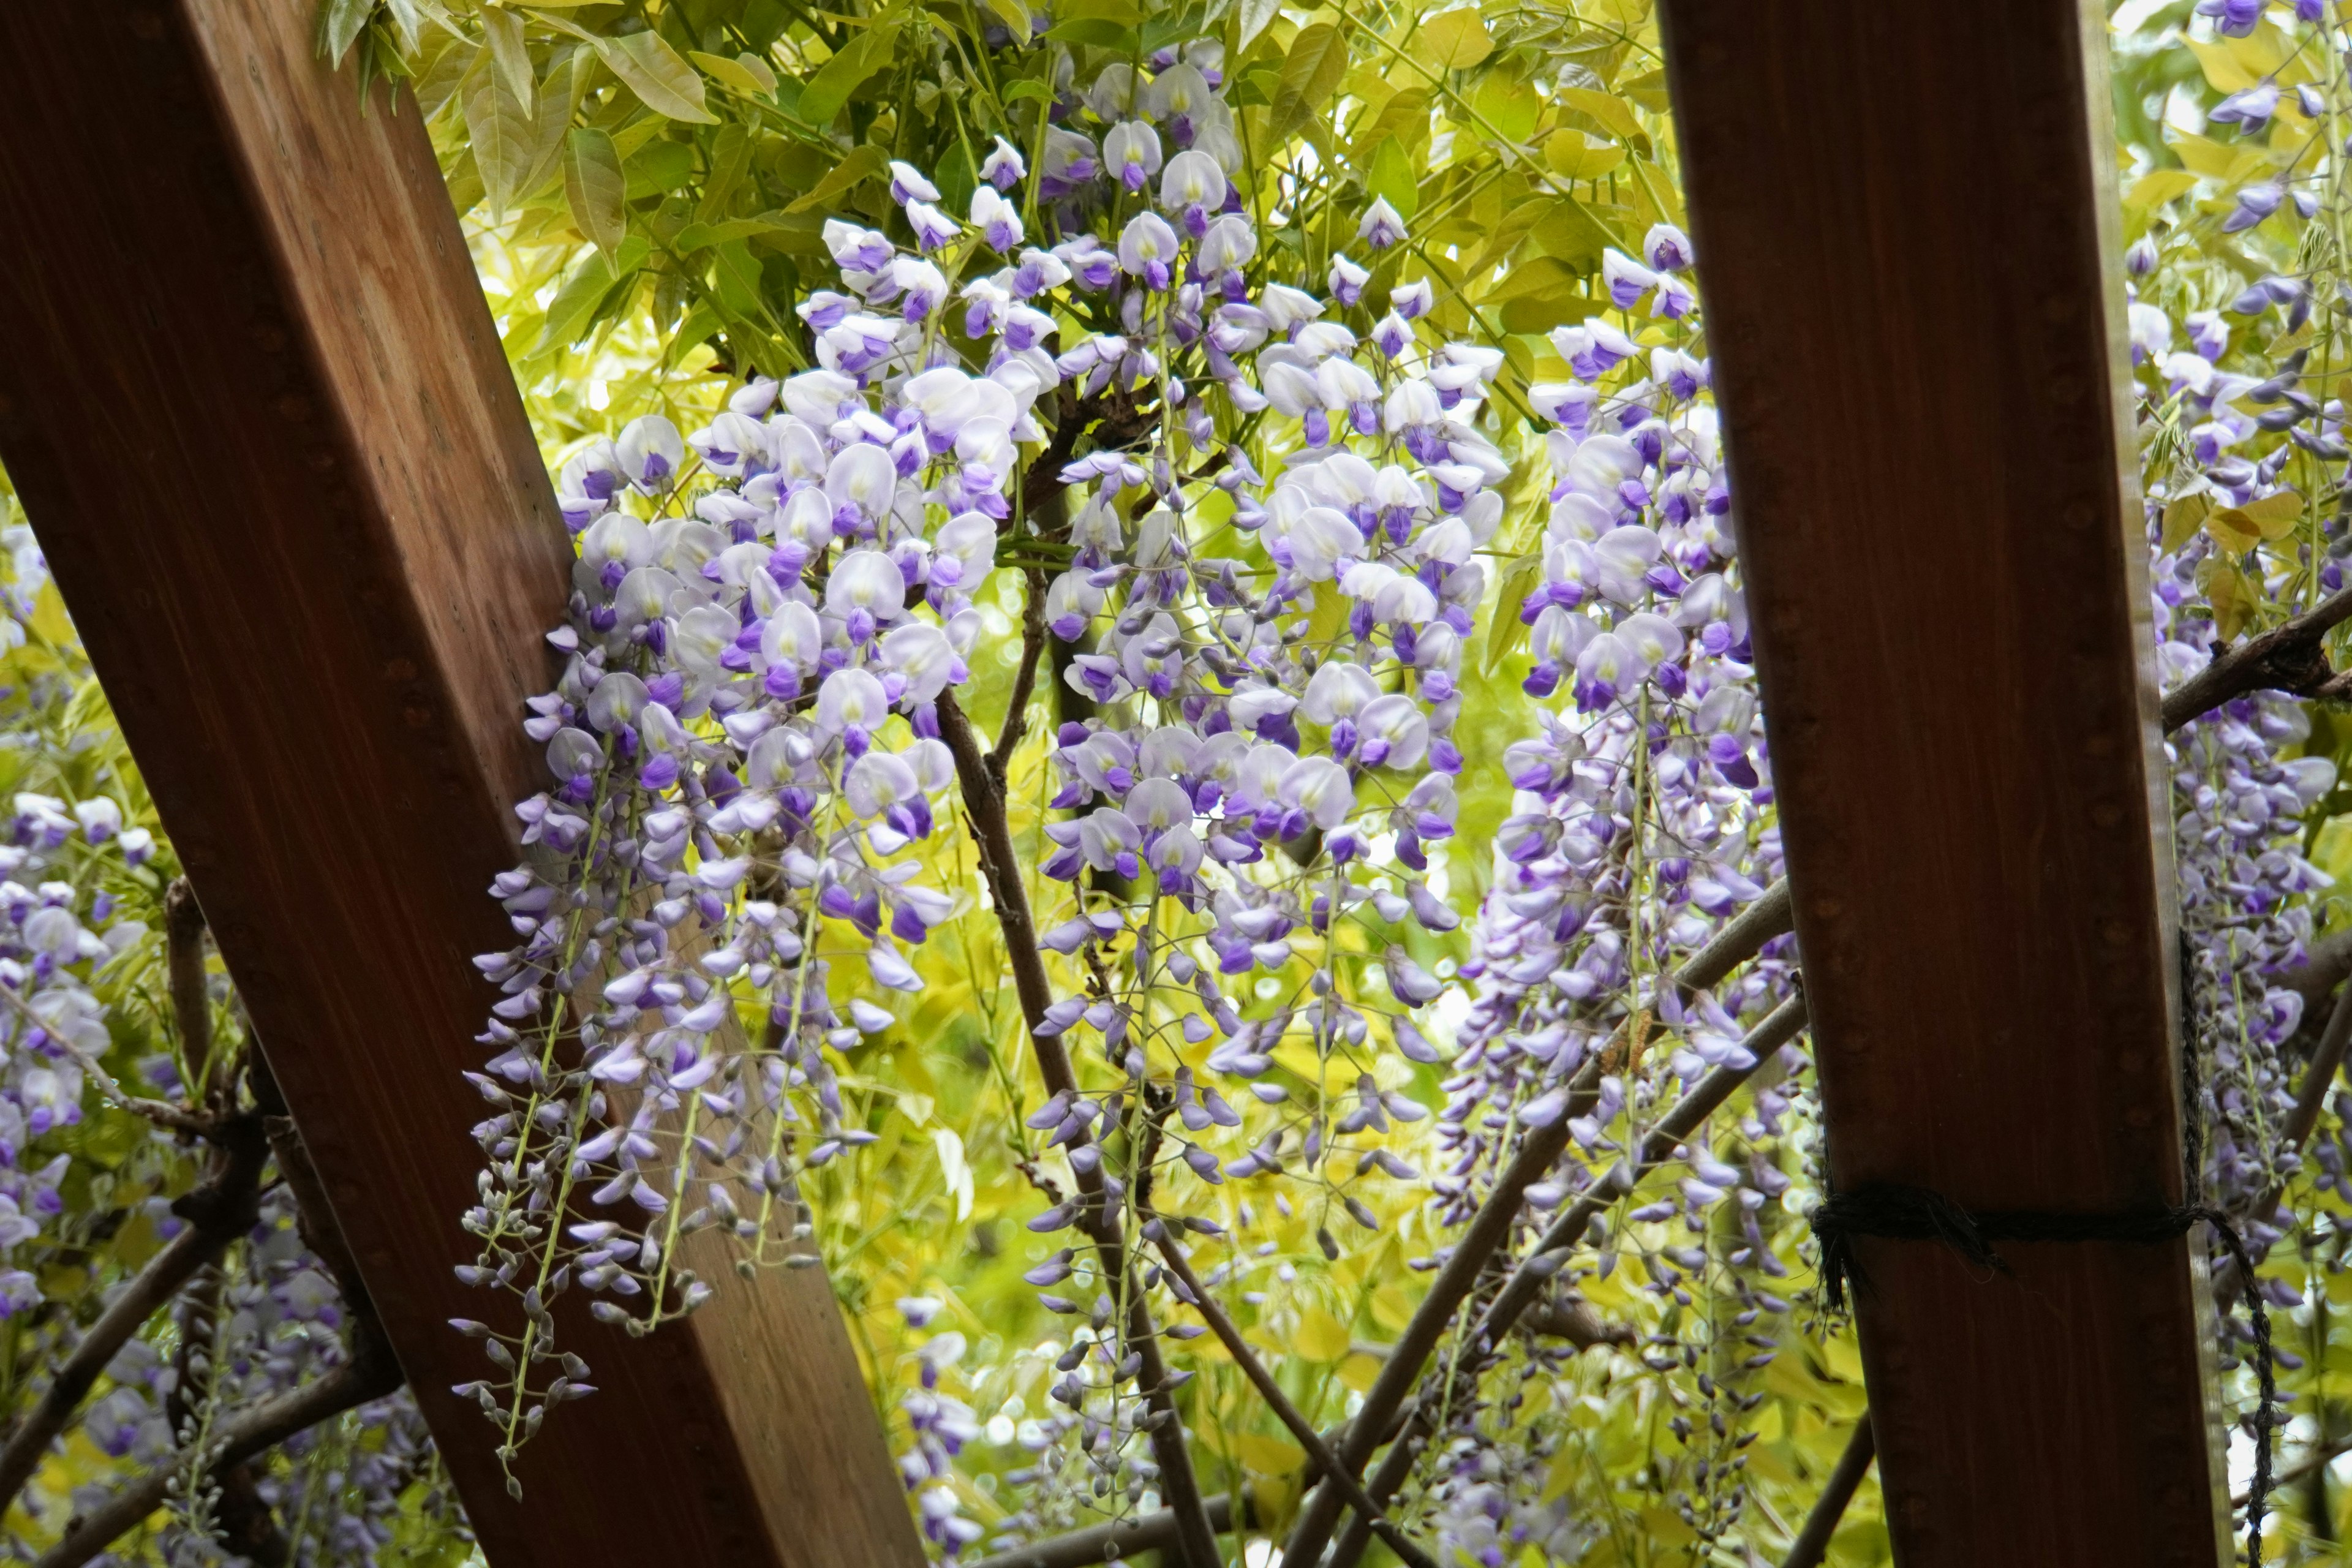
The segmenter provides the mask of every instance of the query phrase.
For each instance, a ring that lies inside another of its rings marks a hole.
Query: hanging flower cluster
[[[1032,1228],[1052,1232],[1108,1210],[1135,1237],[1156,1232],[1141,1188],[1171,1226],[1188,1191],[1277,1172],[1304,1184],[1317,1206],[1374,1223],[1351,1183],[1415,1178],[1388,1135],[1427,1112],[1398,1086],[1437,1052],[1410,1017],[1441,991],[1411,944],[1458,923],[1421,875],[1455,823],[1457,679],[1511,466],[1475,424],[1499,352],[1424,340],[1426,279],[1367,293],[1404,226],[1377,203],[1359,234],[1367,264],[1334,258],[1324,293],[1254,277],[1260,239],[1242,197],[1213,45],[1108,69],[1046,142],[1033,189],[1020,152],[999,142],[961,224],[920,171],[896,167],[892,189],[913,244],[835,220],[824,231],[843,283],[803,305],[819,369],[748,388],[690,440],[652,417],[573,459],[560,488],[581,548],[562,682],[532,704],[553,783],[520,809],[535,858],[497,885],[520,942],[481,963],[506,994],[485,1039],[481,1259],[466,1276],[520,1298],[519,1329],[475,1324],[501,1375],[467,1386],[520,1442],[551,1403],[584,1392],[584,1364],[550,1342],[549,1299],[575,1283],[597,1293],[596,1314],[642,1329],[692,1308],[712,1287],[675,1266],[681,1236],[720,1226],[753,1262],[792,1251],[796,1174],[868,1134],[845,1124],[828,1056],[891,1016],[826,984],[846,954],[883,990],[919,984],[907,955],[954,907],[914,871],[954,767],[937,732],[982,623],[974,600],[1001,550],[1060,558],[1042,605],[1072,693],[1095,710],[1050,737],[1057,792],[1039,872],[1072,889],[1042,940],[1083,982],[1048,1007],[1035,1032],[1077,1050],[1083,1071],[1028,1119],[1082,1192],[1052,1202]],[[1087,1415],[1090,1450],[1115,1469],[1144,1415],[1119,1285],[1072,1251],[1032,1275],[1043,1289],[1082,1276],[1098,1298],[1055,1396]],[[1045,475],[1054,506],[1032,514],[1020,452],[1048,434],[1041,414],[1134,432]],[[1027,244],[1024,214],[1042,211],[1051,246]],[[1104,1151],[1118,1130],[1136,1152],[1114,1169]],[[739,1030],[745,1005],[766,1013],[758,1039]],[[711,484],[691,498],[678,482],[691,463]]]
[[[1670,976],[1783,869],[1706,362],[1668,342],[1643,347],[1604,318],[1552,334],[1573,380],[1530,389],[1537,409],[1557,426],[1549,438],[1553,484],[1538,580],[1520,605],[1535,659],[1528,692],[1568,700],[1505,754],[1516,807],[1496,839],[1495,878],[1473,931],[1475,998],[1462,1021],[1439,1133],[1453,1161],[1433,1184],[1442,1214],[1457,1224],[1474,1214],[1527,1132],[1570,1116],[1570,1080],[1601,1056],[1598,1100],[1569,1123],[1570,1146],[1554,1173],[1528,1189],[1525,1236],[1631,1154],[1668,1101],[1714,1068],[1759,1068],[1741,1038],[1790,989],[1793,952],[1786,937],[1715,993],[1685,997]],[[1737,1127],[1746,1152],[1697,1141],[1680,1149],[1680,1183],[1622,1215],[1651,1240],[1613,1235],[1570,1279],[1612,1272],[1623,1249],[1639,1247],[1648,1291],[1688,1310],[1701,1295],[1736,1297],[1740,1333],[1711,1332],[1704,1319],[1643,1352],[1653,1372],[1683,1373],[1705,1348],[1717,1378],[1750,1373],[1771,1359],[1774,1338],[1756,1320],[1789,1308],[1752,1280],[1786,1273],[1764,1228],[1791,1183],[1775,1151],[1803,1050],[1788,1045]],[[1450,1461],[1427,1476],[1424,1504],[1441,1535],[1486,1563],[1575,1527],[1542,1503],[1548,1465],[1518,1480],[1508,1456],[1559,1434],[1514,1430],[1518,1396],[1455,1405]],[[1610,250],[1602,272],[1619,309],[1696,327],[1688,239],[1664,224],[1648,235],[1643,261]],[[1687,1522],[1713,1539],[1738,1518],[1739,1434],[1718,1416],[1711,1433],[1676,1416],[1673,1427],[1696,1461],[1675,1500]],[[1515,1352],[1521,1382],[1559,1376],[1570,1352],[1537,1345]],[[1706,1400],[1734,1422],[1761,1399],[1699,1380]],[[1435,1268],[1451,1247],[1415,1264]]]
[[[141,1059],[132,1083],[117,1082],[103,1062],[118,1056],[117,1029],[142,1027],[113,1012],[147,985],[163,935],[134,913],[160,889],[157,835],[133,821],[121,796],[88,787],[110,737],[72,705],[88,688],[89,669],[63,619],[42,620],[47,570],[28,529],[0,529],[11,571],[0,595],[0,650],[37,643],[28,681],[0,692],[0,747],[31,763],[18,778],[44,777],[37,764],[61,755],[87,760],[55,773],[85,781],[73,795],[20,788],[0,825],[0,1318],[12,1319],[19,1368],[60,1363],[87,1325],[57,1280],[98,1272],[110,1231],[171,1242],[184,1227],[169,1197],[191,1174],[186,1142],[108,1102],[155,1092],[185,1103],[200,1100],[169,1053]],[[277,1186],[263,1200],[260,1220],[160,1317],[115,1353],[77,1426],[96,1452],[141,1468],[179,1462],[173,1453],[251,1403],[290,1392],[344,1360],[342,1306],[320,1263],[300,1244],[288,1192]],[[404,1391],[289,1441],[284,1462],[249,1466],[255,1489],[286,1529],[291,1561],[317,1565],[369,1563],[440,1483],[433,1448],[413,1399]],[[170,1561],[213,1561],[214,1489],[193,1468],[157,1540]],[[15,1500],[22,1519],[49,1531],[107,1500],[112,1479],[75,1467],[80,1483],[62,1496],[35,1486]],[[465,1538],[453,1497],[428,1505]]]
[[[214,1430],[236,1412],[292,1391],[345,1363],[344,1311],[337,1288],[297,1234],[295,1204],[284,1187],[266,1195],[256,1228],[222,1265],[204,1270],[173,1307],[173,1353],[147,1340],[130,1341],[106,1371],[112,1387],[83,1417],[82,1430],[106,1455],[151,1466],[185,1453],[202,1454]],[[289,1468],[259,1477],[254,1489],[280,1522],[289,1562],[318,1566],[373,1563],[405,1513],[434,1512],[461,1534],[464,1527],[412,1396],[404,1390],[288,1440]],[[196,1484],[180,1486],[162,1542],[166,1562],[215,1562],[223,1497],[196,1464],[188,1466]],[[94,1482],[74,1495],[77,1510],[95,1510],[110,1488]],[[426,1494],[407,1496],[421,1480]]]
[[[1465,1217],[1508,1152],[1514,1128],[1550,1126],[1566,1113],[1566,1081],[1637,1015],[1655,1014],[1654,1083],[1693,1084],[1707,1068],[1740,1059],[1741,1016],[1786,991],[1785,963],[1749,971],[1730,993],[1685,1005],[1664,978],[1781,871],[1747,626],[1705,363],[1664,345],[1649,353],[1597,318],[1553,335],[1578,380],[1534,389],[1539,409],[1554,421],[1552,510],[1542,542],[1542,578],[1522,603],[1536,661],[1527,687],[1539,698],[1565,686],[1574,704],[1505,754],[1519,808],[1497,836],[1496,882],[1481,913],[1469,975],[1479,982],[1441,1123],[1458,1163],[1437,1184],[1454,1217]],[[1628,309],[1654,291],[1658,313],[1680,318],[1693,310],[1689,291],[1664,286],[1689,259],[1687,241],[1663,226],[1647,246],[1654,270],[1609,253]],[[1598,1107],[1574,1129],[1580,1152],[1617,1153],[1603,1131],[1629,1101],[1627,1079],[1612,1073]],[[1553,1208],[1590,1173],[1539,1186],[1532,1202]]]

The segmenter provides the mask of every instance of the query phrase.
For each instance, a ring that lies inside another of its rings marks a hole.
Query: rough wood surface
[[[560,617],[568,551],[552,497],[414,103],[360,105],[353,79],[315,59],[308,0],[93,0],[0,7],[0,459],[6,463],[199,895],[397,1351],[495,1564],[910,1565],[921,1558],[898,1480],[822,1270],[730,1281],[706,1314],[642,1342],[567,1313],[602,1393],[556,1412],[521,1461],[525,1502],[504,1497],[490,1426],[446,1392],[480,1367],[446,1320],[491,1304],[454,1282],[483,1108],[460,1079],[488,1000],[467,959],[506,939],[487,880],[515,858],[511,803],[540,785],[519,702],[552,673],[540,634]]]
[[[2129,427],[2102,5],[2043,0],[1855,6],[1736,0],[1662,0],[1673,92],[1735,500],[1837,1183],[1931,1185],[1970,1208],[2104,1210],[2179,1202],[2182,1192],[2168,805],[2159,765],[2141,512]],[[2006,1247],[2017,1278],[1977,1279],[1935,1245],[1868,1242],[1859,1329],[1896,1560],[1912,1568],[2009,1563],[2209,1564],[2230,1561],[2195,1268],[2186,1245]]]

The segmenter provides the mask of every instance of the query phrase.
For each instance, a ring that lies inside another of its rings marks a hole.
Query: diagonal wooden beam
[[[2168,838],[2120,291],[2102,6],[2088,0],[1979,0],[1855,6],[1757,0],[1661,0],[1673,89],[1818,1055],[1835,1183],[1928,1185],[1972,1209],[2104,1211],[2179,1203],[2183,1191]],[[2187,1246],[2003,1246],[2017,1277],[1979,1279],[1932,1244],[1864,1242],[1861,1339],[1895,1552],[1907,1568],[2013,1563],[2211,1564],[2231,1560],[2195,1265]]]
[[[489,996],[467,960],[508,940],[486,883],[517,857],[510,805],[541,784],[519,702],[551,679],[541,634],[561,616],[569,551],[548,483],[414,102],[362,108],[353,79],[314,59],[307,0],[96,0],[0,6],[0,448],[181,855],[493,1564],[912,1565],[921,1555],[866,1390],[821,1269],[730,1281],[706,1313],[642,1342],[575,1316],[565,1334],[593,1362],[599,1395],[556,1411],[520,1463],[526,1500],[509,1502],[492,1452],[499,1434],[447,1390],[479,1372],[471,1345],[444,1325],[488,1303],[455,1283],[482,1107],[461,1081]]]

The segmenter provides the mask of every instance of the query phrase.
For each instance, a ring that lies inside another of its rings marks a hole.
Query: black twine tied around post
[[[2161,1244],[2184,1236],[2200,1222],[2209,1225],[2234,1261],[2252,1326],[2261,1402],[2255,1419],[2256,1467],[2248,1503],[2248,1562],[2260,1568],[2262,1524],[2273,1482],[2272,1440],[2276,1394],[2271,1327],[2244,1242],[2224,1213],[2201,1204],[2105,1215],[2000,1211],[1972,1214],[1938,1192],[1892,1184],[1877,1184],[1829,1196],[1812,1214],[1811,1225],[1822,1249],[1821,1270],[1828,1301],[1834,1310],[1845,1306],[1849,1281],[1858,1294],[1871,1286],[1854,1254],[1854,1240],[1863,1237],[1941,1242],[1979,1268],[2007,1274],[2014,1272],[1991,1246],[1996,1242]]]

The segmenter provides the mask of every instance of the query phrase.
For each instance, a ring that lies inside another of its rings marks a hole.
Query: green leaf
[[[723,125],[712,140],[706,153],[709,171],[704,182],[696,216],[708,219],[722,214],[748,168],[752,149],[751,138],[744,126],[736,122]]]
[[[1368,194],[1386,199],[1401,216],[1410,221],[1417,210],[1419,187],[1413,163],[1400,141],[1392,137],[1381,141],[1366,176]]]
[[[1236,56],[1247,50],[1251,43],[1274,21],[1280,12],[1280,0],[1242,0],[1240,11],[1240,32],[1235,49]]]
[[[761,288],[761,266],[743,239],[733,238],[718,245],[715,249],[711,285],[719,302],[730,312],[747,321],[756,321],[764,311]]]
[[[611,260],[600,255],[584,256],[565,279],[549,305],[536,348],[565,347],[584,336],[600,313],[600,308],[621,284],[635,279],[636,263],[646,252],[643,239],[634,239]]]
[[[520,16],[502,9],[486,6],[478,12],[487,44],[498,71],[511,94],[520,101],[531,102],[536,95],[537,83],[525,39],[525,24]]]
[[[1490,622],[1480,662],[1482,675],[1492,676],[1511,656],[1526,646],[1529,628],[1520,619],[1520,609],[1541,576],[1542,557],[1531,554],[1514,561],[1503,575],[1494,619]]]
[[[1493,41],[1479,13],[1474,6],[1438,13],[1424,21],[1408,48],[1432,67],[1446,69],[1465,68],[1478,64],[1493,52]]]
[[[1056,24],[1045,36],[1048,40],[1087,45],[1108,49],[1132,48],[1135,41],[1133,29],[1111,19],[1097,17],[1078,17]]]
[[[680,254],[688,254],[707,247],[785,232],[796,227],[781,220],[780,215],[764,215],[714,222],[693,222],[681,228],[670,243]]]
[[[1538,220],[1532,230],[1534,239],[1546,254],[1574,265],[1598,263],[1604,247],[1624,245],[1624,238],[1609,228],[1587,204],[1570,198],[1557,198],[1550,211]]]
[[[864,179],[878,174],[888,166],[888,153],[882,148],[868,144],[856,148],[813,188],[783,209],[788,213],[798,213],[816,208],[833,200]]]
[[[1277,141],[1288,138],[1336,93],[1349,64],[1345,37],[1335,25],[1318,23],[1303,29],[1294,41],[1281,68],[1272,106],[1271,134]]]
[[[1022,0],[987,0],[986,9],[1003,21],[1011,29],[1015,39],[1025,40],[1032,37],[1033,24],[1030,12]]]
[[[373,0],[331,0],[321,15],[320,52],[333,66],[339,68],[363,29],[373,9]]]
[[[692,67],[656,33],[647,31],[614,37],[595,37],[593,44],[601,58],[648,109],[667,118],[695,123],[718,123],[706,106],[704,84]]]
[[[872,28],[847,43],[840,52],[825,62],[803,88],[799,108],[800,117],[809,124],[822,127],[830,123],[862,83],[894,59],[898,26],[894,23]]]
[[[528,102],[516,100],[499,73],[494,69],[478,73],[465,85],[464,113],[468,137],[486,196],[494,213],[503,215],[521,191],[536,154],[536,124]]]
[[[412,85],[422,115],[428,121],[436,119],[458,91],[484,51],[469,40],[457,40],[442,50]]]
[[[626,236],[625,182],[619,157],[609,133],[594,128],[580,128],[570,132],[564,160],[565,193],[576,227],[608,257],[614,255]]]

